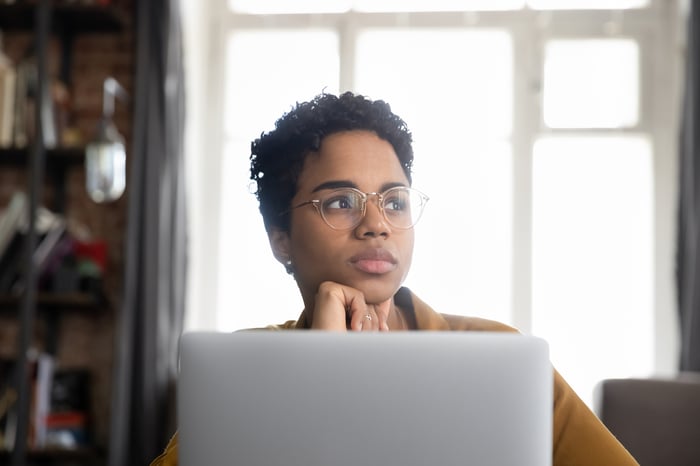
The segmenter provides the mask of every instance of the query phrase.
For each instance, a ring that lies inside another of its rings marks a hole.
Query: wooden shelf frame
[[[49,167],[55,166],[64,167],[80,165],[84,163],[85,155],[85,147],[61,147],[57,148],[46,148],[46,162]],[[13,148],[0,148],[0,166],[11,166],[26,167],[29,162],[29,154],[27,148]]]
[[[77,463],[92,464],[102,463],[104,461],[105,453],[99,450],[91,448],[63,449],[55,448],[49,448],[41,450],[28,450],[26,455],[27,465],[73,465]],[[10,458],[11,452],[4,450],[0,450],[0,464],[4,464]]]
[[[83,311],[97,311],[105,306],[105,301],[103,297],[93,295],[93,294],[79,292],[71,293],[55,293],[39,292],[37,295],[36,304],[39,309],[59,312],[64,311],[78,310]],[[21,296],[4,294],[0,294],[0,312],[8,310],[18,309],[21,303]]]
[[[51,2],[52,14],[52,31],[69,31],[73,33],[112,33],[122,31],[128,22],[128,16],[119,8],[111,6],[84,5],[57,1]],[[17,32],[22,31],[30,31],[34,28],[36,3],[15,3],[14,4],[0,5],[0,30]]]
[[[35,125],[36,139],[26,148],[0,149],[0,165],[24,166],[28,171],[29,219],[29,232],[25,247],[24,259],[28,266],[25,272],[26,292],[19,296],[0,297],[0,308],[17,308],[20,324],[18,356],[24,358],[29,347],[37,311],[80,309],[96,309],[100,300],[93,297],[43,294],[37,290],[37,272],[31,259],[37,240],[35,220],[47,168],[59,168],[56,182],[63,189],[61,175],[66,167],[84,162],[84,148],[46,148],[43,136],[43,127],[37,110]],[[48,45],[51,34],[59,36],[64,45],[61,76],[70,86],[69,73],[73,38],[79,34],[120,32],[128,26],[130,18],[117,6],[83,5],[66,1],[36,0],[19,3],[0,4],[0,29],[2,33],[14,32],[31,33],[34,39],[34,47],[37,63],[37,92],[39,105],[45,105],[49,98],[47,65]],[[68,464],[93,463],[93,454],[47,451],[28,451],[26,443],[21,440],[27,437],[29,416],[28,381],[27,364],[20,364],[17,377],[19,397],[18,404],[17,442],[11,452],[0,452],[0,463],[5,464],[8,457],[12,466],[24,466],[30,464]],[[47,317],[50,321],[56,319],[57,313],[51,311]],[[59,198],[59,206],[64,204]]]

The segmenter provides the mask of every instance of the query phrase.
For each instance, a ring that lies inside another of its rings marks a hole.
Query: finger
[[[374,318],[370,312],[368,312],[367,306],[361,293],[360,296],[354,295],[351,300],[348,301],[347,312],[350,318],[350,325],[349,329],[355,331],[361,331],[371,325],[371,323]]]
[[[375,311],[373,306],[366,304],[363,293],[358,292],[350,304],[348,312],[351,316],[351,325],[350,329],[356,331],[377,331],[380,327],[380,320]]]
[[[351,313],[351,329],[358,332],[379,330],[380,320],[373,308],[365,303],[363,297],[360,300],[356,301],[356,305],[350,308],[349,313]]]
[[[369,311],[369,307],[367,311],[363,317],[361,321],[361,331],[375,331],[379,329],[379,320],[376,315]]]
[[[316,295],[311,328],[328,330],[347,331],[346,318],[346,297],[342,286],[331,282],[324,282],[319,288]]]
[[[388,321],[390,312],[392,308],[393,298],[390,298],[384,302],[374,305],[374,310],[378,318],[378,329],[381,331],[389,331]]]

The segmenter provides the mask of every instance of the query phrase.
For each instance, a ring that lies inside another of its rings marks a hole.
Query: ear
[[[289,233],[278,228],[273,228],[268,233],[269,242],[274,256],[279,262],[285,265],[291,260],[291,253]]]

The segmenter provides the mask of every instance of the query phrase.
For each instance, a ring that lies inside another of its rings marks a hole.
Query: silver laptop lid
[[[187,333],[181,338],[181,371],[178,385],[179,449],[180,465],[296,466],[437,465],[547,466],[552,462],[552,373],[546,342],[537,338],[513,334],[470,332],[333,333],[306,331],[271,332],[250,331],[233,333]]]

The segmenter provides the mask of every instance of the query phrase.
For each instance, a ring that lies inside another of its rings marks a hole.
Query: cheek
[[[334,238],[334,231],[329,229],[325,224],[319,225],[315,222],[306,222],[305,224],[296,226],[292,231],[290,238],[292,257],[298,262],[300,267],[315,269],[323,268],[325,263],[333,253],[341,250],[341,246]]]
[[[406,232],[406,237],[401,244],[401,250],[403,265],[404,272],[403,279],[407,275],[412,263],[412,258],[414,246],[415,237],[413,230]]]

